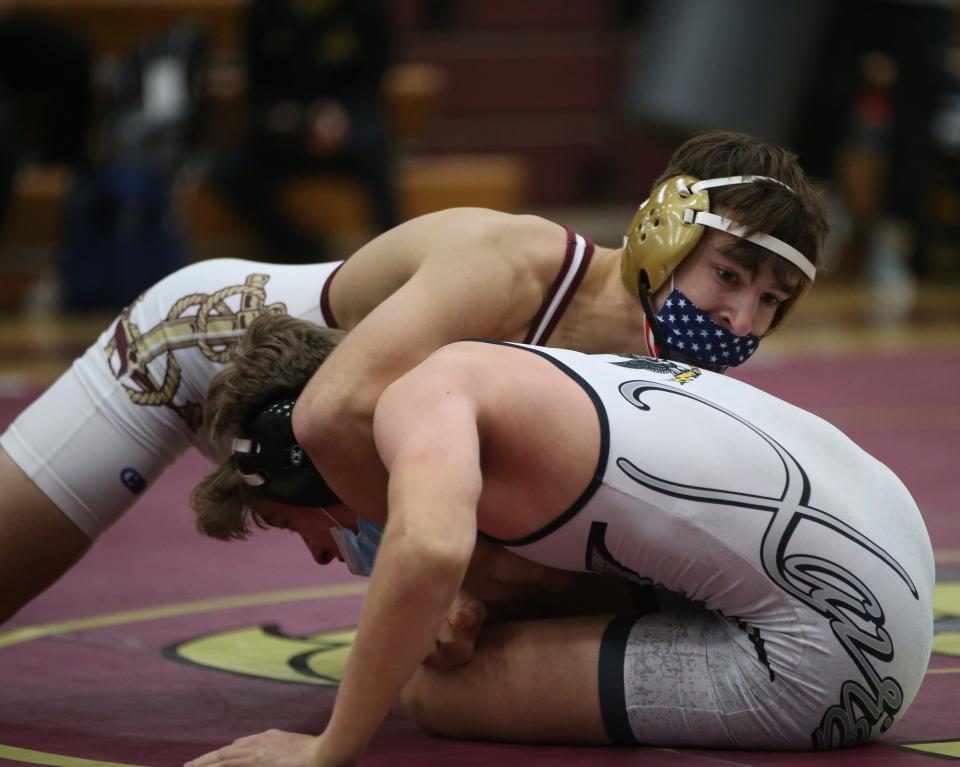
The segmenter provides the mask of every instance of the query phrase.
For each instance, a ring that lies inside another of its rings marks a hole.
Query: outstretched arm
[[[264,767],[285,764],[301,767],[355,764],[407,682],[434,647],[434,641],[461,584],[476,538],[476,509],[481,490],[480,451],[475,409],[470,397],[451,389],[432,402],[434,391],[402,381],[387,390],[378,405],[375,423],[377,446],[390,473],[389,492],[390,513],[365,601],[357,634],[326,730],[316,740],[290,733],[271,732],[245,739],[190,763],[194,767],[210,767],[229,764],[238,767]]]
[[[362,614],[359,631],[345,671],[329,725],[322,738],[331,751],[358,757],[399,695],[400,691],[432,648],[441,625],[462,581],[476,537],[476,507],[482,485],[476,419],[470,400],[453,392],[431,406],[420,391],[402,383],[385,393],[377,409],[375,428],[378,448],[389,473],[389,518]]]

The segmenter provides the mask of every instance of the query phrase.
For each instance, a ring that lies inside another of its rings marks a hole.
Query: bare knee
[[[433,732],[434,731],[430,724],[430,714],[429,699],[425,692],[426,685],[423,680],[424,669],[420,668],[408,682],[402,691],[400,700],[402,708],[405,714],[423,729]]]
[[[0,486],[4,489],[0,500],[0,575],[6,587],[0,591],[0,625],[65,573],[89,548],[92,542],[22,471],[0,448]]]
[[[445,706],[439,698],[437,685],[433,681],[437,675],[443,673],[420,667],[401,692],[401,705],[405,714],[422,729],[434,734],[449,737],[457,737],[453,725],[445,711],[449,713],[449,707]]]

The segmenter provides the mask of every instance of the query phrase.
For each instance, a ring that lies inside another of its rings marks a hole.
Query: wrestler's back
[[[507,543],[519,555],[553,567],[610,573],[665,587],[719,615],[729,641],[761,666],[751,684],[777,697],[778,705],[806,727],[829,731],[832,716],[847,716],[838,685],[848,679],[879,712],[869,725],[882,732],[884,719],[902,713],[916,694],[929,658],[932,639],[933,556],[930,541],[915,501],[894,473],[822,419],[734,379],[643,357],[596,355],[525,347],[580,382],[593,401],[601,431],[595,480],[569,508],[555,510],[543,526]],[[559,462],[557,482],[572,470]],[[767,690],[767,674],[780,680]]]

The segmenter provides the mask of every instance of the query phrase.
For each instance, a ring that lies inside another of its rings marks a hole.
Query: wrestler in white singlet
[[[681,746],[789,749],[825,748],[862,742],[886,730],[910,706],[924,675],[931,651],[934,566],[930,540],[915,502],[895,474],[824,420],[741,382],[676,363],[638,357],[532,349],[578,381],[594,402],[601,426],[601,450],[594,480],[573,507],[533,536],[504,543],[520,556],[557,568],[610,573],[658,585],[684,596],[692,605],[635,619],[616,618],[605,631],[600,660],[600,692],[604,723],[615,742]]]

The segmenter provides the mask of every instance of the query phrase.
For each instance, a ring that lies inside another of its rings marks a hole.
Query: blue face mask
[[[670,355],[667,350],[660,350],[662,356],[679,361],[698,363],[708,368],[738,366],[751,356],[758,346],[761,338],[753,335],[739,336],[717,324],[678,289],[674,287],[664,305],[656,315],[663,339],[669,348],[680,354]]]
[[[358,516],[358,526],[357,533],[341,526],[334,521],[334,526],[330,529],[330,533],[349,571],[355,575],[369,576],[372,571],[377,553],[383,533],[382,528]],[[333,516],[328,515],[332,521]]]

